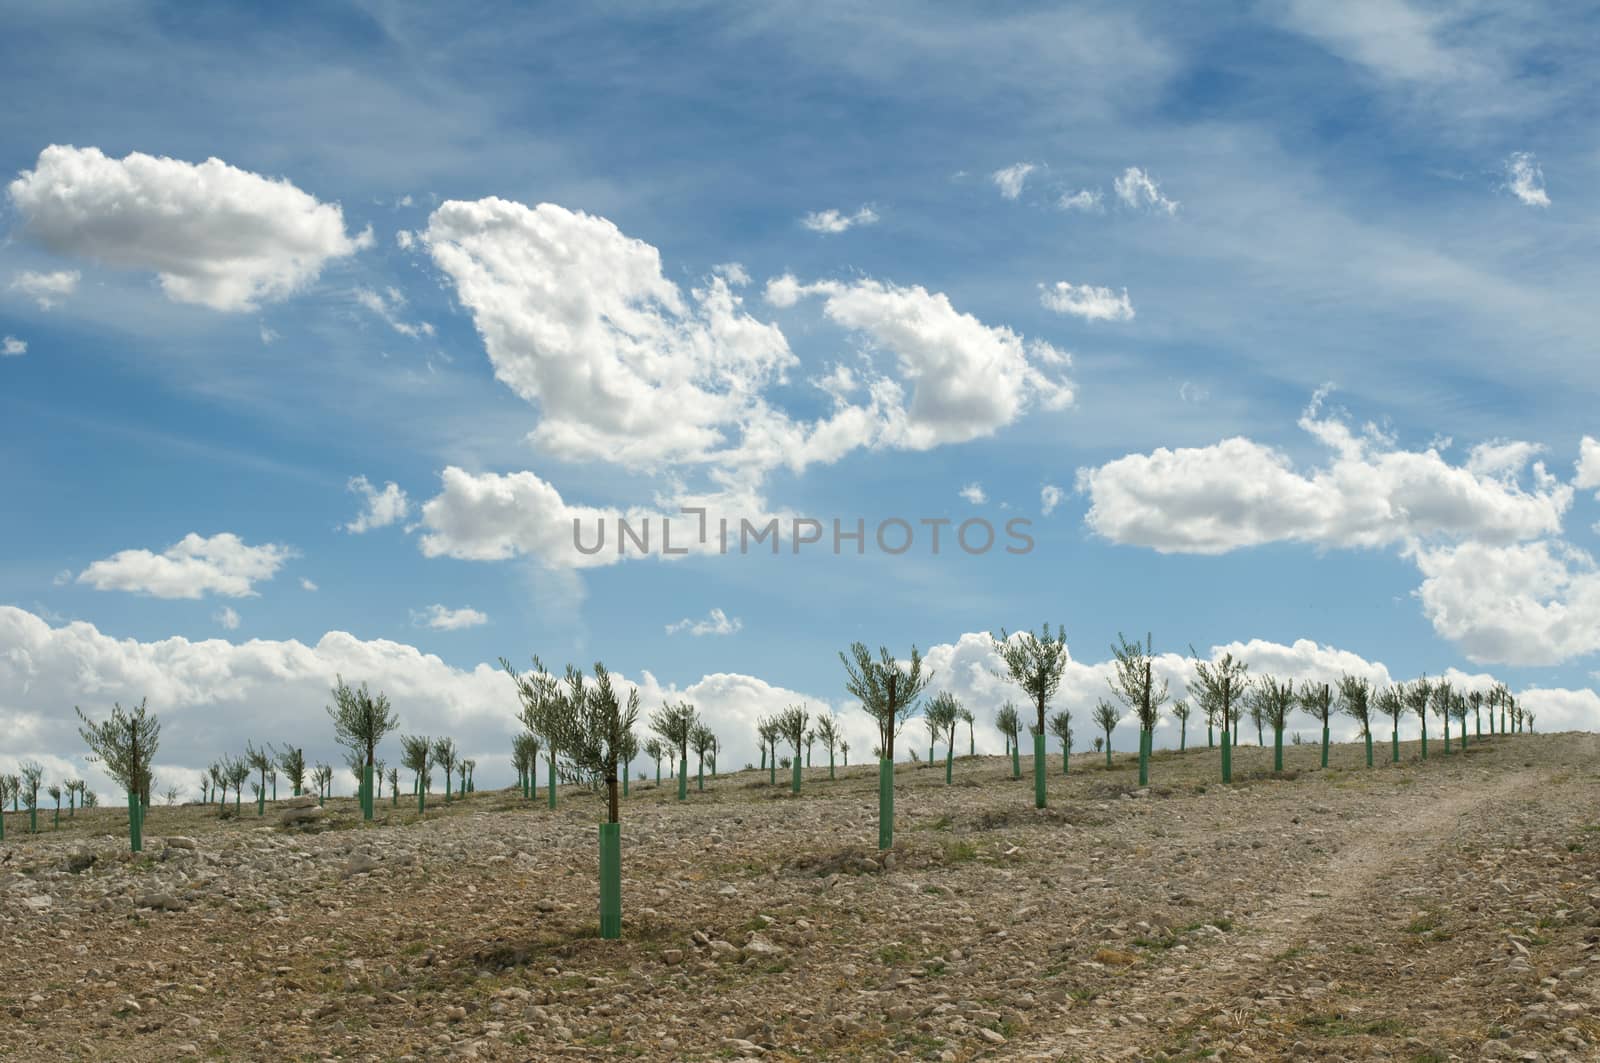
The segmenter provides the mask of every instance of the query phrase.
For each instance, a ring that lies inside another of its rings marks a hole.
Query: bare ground
[[[903,767],[897,777],[897,845],[887,868],[877,859],[875,769],[810,770],[799,798],[754,771],[718,778],[680,805],[669,787],[639,786],[624,806],[624,941],[596,937],[596,798],[565,790],[557,813],[504,792],[480,793],[418,818],[405,802],[364,827],[346,799],[311,833],[278,828],[275,812],[219,820],[215,808],[152,809],[145,854],[125,854],[125,814],[97,809],[27,838],[12,815],[0,851],[0,936],[11,977],[0,983],[0,1059],[748,1059],[1600,1059],[1600,735],[1502,737],[1422,762],[1408,743],[1402,764],[1366,770],[1359,746],[1335,746],[1332,769],[1319,771],[1315,746],[1289,747],[1285,777],[1270,776],[1270,750],[1241,749],[1234,786],[1219,785],[1215,751],[1157,754],[1149,791],[1138,791],[1131,758],[1076,757],[1069,777],[1050,759],[1050,809],[1041,812],[999,758],[960,759],[950,788],[939,769]]]

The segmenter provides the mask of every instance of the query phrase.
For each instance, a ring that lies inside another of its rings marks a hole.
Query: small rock
[[[1007,1039],[997,1031],[989,1028],[979,1028],[978,1033],[982,1039],[991,1044],[998,1045],[1002,1045],[1007,1043]]]
[[[170,893],[157,891],[141,895],[135,900],[135,907],[174,912],[184,910],[184,905],[177,897]]]

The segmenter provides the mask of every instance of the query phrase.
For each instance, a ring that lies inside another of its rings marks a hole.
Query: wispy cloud
[[[1542,170],[1535,156],[1528,152],[1515,152],[1505,160],[1506,188],[1520,201],[1527,206],[1549,207],[1552,202],[1545,188]]]
[[[697,620],[686,618],[678,622],[665,625],[665,632],[669,635],[685,632],[697,637],[708,635],[724,636],[733,634],[741,630],[743,625],[741,619],[728,617],[722,608],[712,608],[705,619]]]
[[[977,482],[971,482],[960,489],[959,496],[973,505],[981,505],[987,501],[987,496],[981,484]]]
[[[28,346],[27,342],[11,335],[5,335],[0,341],[0,357],[15,357],[23,355],[27,352]]]
[[[870,206],[864,205],[853,214],[845,214],[836,209],[829,209],[808,213],[800,221],[805,228],[815,232],[830,234],[842,233],[853,227],[872,225],[879,221],[879,216]]]
[[[1033,163],[1019,162],[1013,165],[996,171],[990,177],[1004,199],[1015,200],[1020,196],[1028,176],[1039,168]]]
[[[9,287],[34,300],[41,310],[49,310],[74,292],[81,278],[81,274],[75,270],[47,272],[22,271],[14,275]]]
[[[1171,215],[1178,211],[1180,204],[1164,195],[1156,181],[1144,169],[1130,166],[1114,182],[1115,191],[1119,199],[1125,206],[1136,209],[1144,207]]]
[[[481,611],[468,607],[454,609],[435,603],[422,610],[413,610],[411,614],[413,624],[437,630],[461,630],[488,624],[489,617]]]
[[[1135,312],[1126,288],[1119,293],[1108,287],[1076,285],[1063,281],[1048,287],[1040,285],[1040,299],[1043,306],[1058,313],[1080,317],[1089,321],[1124,321],[1134,319]]]

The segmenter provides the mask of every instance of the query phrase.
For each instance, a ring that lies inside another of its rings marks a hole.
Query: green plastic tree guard
[[[264,806],[266,797],[266,793],[263,789],[258,795],[257,803],[258,807],[258,818],[264,816]]]
[[[620,823],[603,822],[599,825],[600,935],[603,939],[620,939],[622,917],[621,880]]]
[[[37,804],[29,808],[30,816],[30,834],[38,834],[37,823]]]
[[[1231,732],[1225,729],[1221,732],[1220,743],[1221,771],[1222,783],[1227,784],[1231,783]]]
[[[1112,766],[1112,750],[1110,740],[1110,735],[1108,734],[1105,746],[1106,760],[1106,766],[1109,770]]]
[[[1011,743],[1012,765],[1012,779],[1021,779],[1020,764],[1020,735],[1017,740]]]
[[[1033,768],[1035,807],[1042,809],[1047,807],[1046,772],[1046,736],[1042,731],[1033,736]]]
[[[142,852],[142,816],[137,794],[130,792],[128,796],[130,844],[132,852]]]
[[[374,765],[369,762],[363,766],[363,812],[365,820],[373,820],[375,812]]]
[[[555,759],[553,753],[547,757],[548,764],[547,793],[548,809],[555,810],[557,806],[557,775]]]
[[[801,791],[802,777],[802,766],[801,755],[797,752],[792,763],[791,774],[791,792],[798,795]]]
[[[1213,725],[1208,722],[1207,729],[1207,748],[1214,748],[1215,744],[1214,739],[1214,730]]]
[[[1139,785],[1143,787],[1148,785],[1149,777],[1149,760],[1151,748],[1152,733],[1142,728],[1139,733]]]
[[[1449,717],[1447,713],[1443,719],[1443,734],[1444,752],[1447,756],[1451,754],[1451,739],[1449,725]]]
[[[1068,747],[1063,742],[1062,749],[1062,775],[1068,775],[1070,765],[1069,760],[1070,756]]]
[[[829,753],[829,776],[830,780],[835,779],[835,764],[833,751],[830,748]]]
[[[5,819],[3,807],[0,807],[0,841],[3,841],[5,837]]]
[[[1399,763],[1400,758],[1399,753],[1398,729],[1396,725],[1392,733],[1392,763]]]
[[[697,766],[697,791],[703,792],[704,788],[704,765],[702,760]]]
[[[946,786],[953,784],[953,742],[947,747],[946,768]]]
[[[769,786],[776,786],[776,761],[777,759],[775,749],[768,760]]]
[[[880,813],[879,832],[879,850],[891,850],[893,843],[893,821],[894,799],[893,791],[894,775],[894,764],[889,758],[880,758],[879,771],[879,809]]]
[[[1322,729],[1321,760],[1321,767],[1325,770],[1328,766],[1330,739],[1330,730],[1328,726],[1324,725]],[[1281,733],[1278,737],[1278,743],[1281,748]],[[1280,763],[1278,770],[1282,771]]]
[[[1365,733],[1365,743],[1366,765],[1369,769],[1373,767],[1373,745],[1370,730]]]
[[[1283,736],[1281,728],[1274,728],[1274,773],[1280,773],[1283,771]]]
[[[1420,746],[1421,750],[1421,758],[1425,761],[1428,757],[1428,745],[1425,718],[1421,728]]]
[[[687,759],[685,754],[680,760],[678,771],[678,800],[682,801],[687,799]]]
[[[631,772],[625,770],[622,781],[623,785],[623,797],[628,797],[630,792],[629,779]]]

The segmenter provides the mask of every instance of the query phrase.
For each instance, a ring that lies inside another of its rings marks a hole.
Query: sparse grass
[[[973,843],[964,839],[951,839],[945,841],[941,847],[941,859],[944,864],[954,864],[970,862],[976,859],[978,855],[978,847]]]

